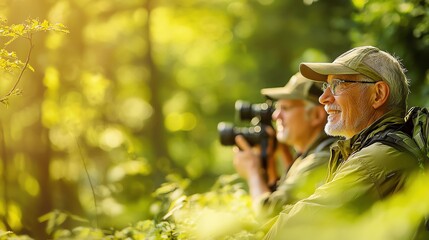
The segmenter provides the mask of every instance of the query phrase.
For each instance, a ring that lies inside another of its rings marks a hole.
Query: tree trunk
[[[154,173],[157,185],[164,181],[164,177],[171,167],[172,163],[170,160],[171,159],[168,153],[166,138],[166,131],[164,125],[164,116],[162,110],[162,104],[161,87],[164,81],[160,75],[153,58],[153,49],[151,37],[151,14],[154,7],[154,1],[150,0],[146,0],[146,7],[148,14],[148,21],[145,27],[144,31],[147,41],[147,48],[148,50],[144,62],[148,67],[150,74],[150,81],[149,79],[151,93],[152,95],[150,103],[153,108],[153,112],[148,129],[150,138],[152,143],[153,157],[158,174]]]

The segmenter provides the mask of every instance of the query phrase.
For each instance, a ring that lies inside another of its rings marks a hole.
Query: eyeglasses
[[[335,95],[336,95],[336,90],[339,84],[340,85],[342,83],[363,83],[370,84],[374,84],[378,81],[360,81],[350,80],[336,79],[332,79],[331,83],[330,84],[326,82],[322,84],[322,91],[324,91],[329,87],[332,94]]]

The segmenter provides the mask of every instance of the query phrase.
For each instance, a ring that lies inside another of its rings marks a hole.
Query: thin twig
[[[21,70],[16,82],[9,92],[4,96],[1,99],[0,97],[0,102],[3,102],[11,96],[17,87],[24,73],[28,66],[30,61],[30,57],[34,46],[32,42],[32,36],[31,34],[26,38],[29,40],[29,44],[30,46],[29,51],[27,55],[27,58],[23,67]]]
[[[85,160],[85,159],[82,152],[80,145],[76,137],[75,136],[75,140],[80,154],[85,171],[90,185],[93,196],[93,198],[95,209],[95,220],[96,226],[94,227],[98,228],[98,218],[97,209],[98,209],[95,192],[92,181],[89,174]]]

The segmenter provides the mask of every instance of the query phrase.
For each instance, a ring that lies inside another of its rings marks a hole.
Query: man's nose
[[[327,87],[319,98],[319,102],[324,105],[328,105],[326,104],[331,103],[334,101],[334,97],[331,91],[330,87]]]
[[[273,120],[277,120],[278,119],[280,114],[280,110],[279,109],[275,109],[275,110],[272,114],[272,118]]]

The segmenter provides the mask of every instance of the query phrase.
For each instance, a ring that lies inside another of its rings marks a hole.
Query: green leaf
[[[12,234],[14,233],[10,231],[6,231],[0,230],[0,237],[4,237]]]

